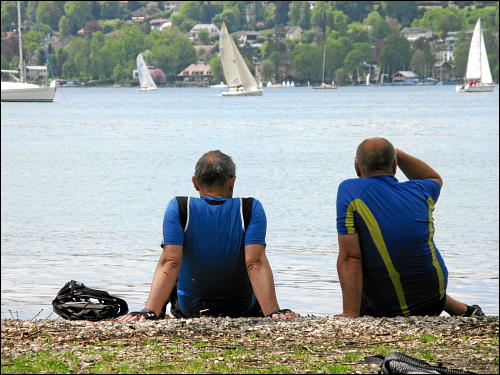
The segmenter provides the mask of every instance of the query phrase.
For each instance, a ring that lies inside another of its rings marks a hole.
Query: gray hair
[[[201,186],[223,186],[228,179],[235,176],[236,167],[231,157],[223,153],[219,150],[213,150],[215,151],[210,151],[204,154],[198,161],[195,168],[195,176]]]

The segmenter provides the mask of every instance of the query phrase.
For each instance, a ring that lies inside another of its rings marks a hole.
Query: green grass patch
[[[431,353],[427,352],[419,352],[420,355],[423,359],[428,360],[434,360],[438,357],[437,356]]]
[[[154,338],[150,338],[152,339],[147,339],[140,342],[140,345],[146,346],[151,345],[155,345],[161,340]]]
[[[340,365],[327,365],[326,368],[329,374],[349,374],[354,373],[354,371],[350,366]]]
[[[361,354],[353,353],[348,353],[342,357],[342,361],[345,362],[355,362],[360,360],[364,358],[365,357]]]
[[[215,352],[207,352],[203,353],[199,353],[199,357],[205,359],[219,357],[220,355],[219,353]]]
[[[48,351],[42,351],[32,355],[26,355],[20,356],[14,359],[2,359],[2,365],[1,372],[7,374],[42,373],[40,372],[67,373],[71,371],[74,371],[78,364],[76,357],[72,360],[64,359],[57,355],[53,355]]]
[[[440,339],[439,337],[429,334],[422,334],[421,336],[420,334],[419,340],[423,343],[427,343],[436,341]]]
[[[208,345],[209,343],[206,341],[197,341],[199,342],[195,342],[194,345],[198,347],[203,347]]]

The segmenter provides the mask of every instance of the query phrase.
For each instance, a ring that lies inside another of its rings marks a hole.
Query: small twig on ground
[[[37,317],[38,317],[43,310],[43,308],[30,320],[32,321]]]
[[[12,319],[16,319],[15,318],[11,310],[10,309],[8,310],[10,314],[12,317]]]

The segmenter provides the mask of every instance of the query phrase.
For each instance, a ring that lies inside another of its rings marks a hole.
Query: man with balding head
[[[478,316],[484,315],[478,305],[469,306],[452,298],[446,294],[448,272],[443,259],[434,242],[433,210],[443,184],[441,176],[426,163],[394,147],[389,141],[383,138],[370,138],[363,141],[357,148],[354,166],[358,179],[347,179],[339,185],[337,197],[337,226],[339,245],[337,268],[343,296],[343,317],[354,317],[366,315],[381,317],[420,315],[440,315],[443,310],[451,315]],[[395,176],[398,165],[409,181],[399,183]]]

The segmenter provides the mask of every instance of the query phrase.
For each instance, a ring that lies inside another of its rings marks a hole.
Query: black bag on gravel
[[[365,363],[380,363],[381,365],[378,374],[448,374],[452,375],[469,374],[475,374],[475,373],[462,370],[444,368],[440,362],[438,366],[434,366],[422,360],[405,355],[405,354],[394,352],[383,357],[381,356],[377,356],[365,357]]]
[[[83,283],[71,279],[59,292],[56,297],[52,302],[54,312],[65,319],[72,320],[84,320],[97,321],[105,319],[115,318],[128,313],[128,306],[125,300],[111,295],[107,292],[86,287]]]

